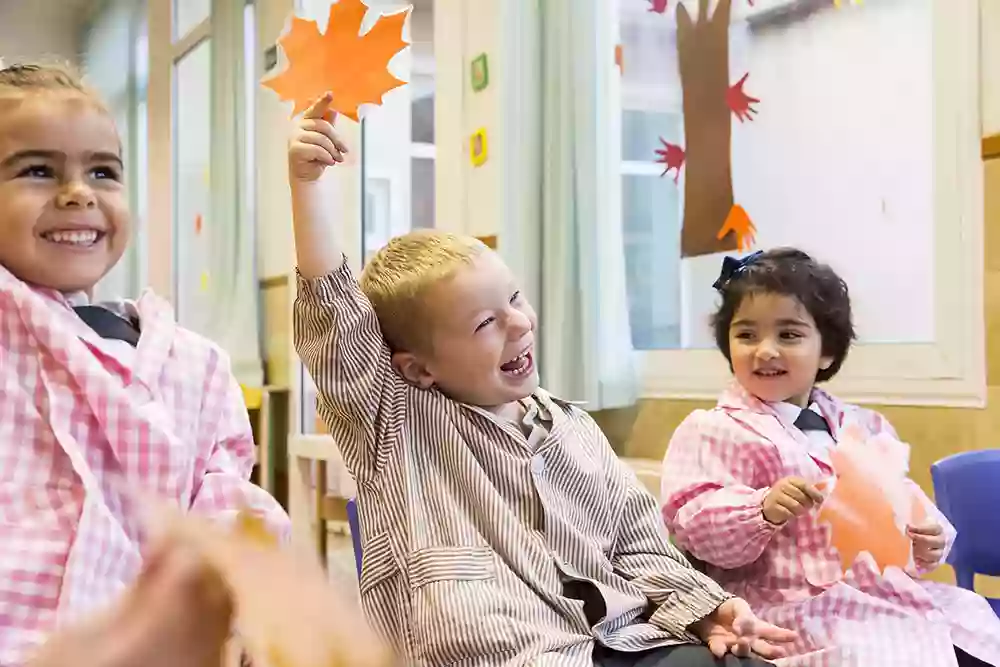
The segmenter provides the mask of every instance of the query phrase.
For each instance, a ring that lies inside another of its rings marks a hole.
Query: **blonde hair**
[[[487,246],[476,238],[437,230],[418,230],[391,239],[387,245],[380,249],[363,270],[359,281],[362,290],[373,304],[385,338],[393,350],[425,349],[430,343],[430,331],[426,317],[426,296],[432,287],[450,278],[462,267],[471,265],[474,260],[488,250]]]
[[[0,95],[20,92],[71,91],[89,98],[99,106],[105,108],[102,98],[97,92],[86,84],[76,69],[69,65],[59,64],[25,63],[0,68]]]

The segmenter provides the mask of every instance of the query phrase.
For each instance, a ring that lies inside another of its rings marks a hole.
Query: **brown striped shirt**
[[[626,652],[698,640],[686,630],[728,597],[717,584],[691,567],[667,538],[655,500],[616,455],[588,413],[538,390],[532,398],[546,429],[537,435],[480,408],[455,402],[437,391],[414,388],[395,373],[373,309],[345,263],[341,269],[310,282],[299,277],[294,331],[296,348],[319,389],[318,408],[357,483],[364,559],[360,585],[363,608],[375,627],[414,662],[425,665],[592,665],[594,642]]]

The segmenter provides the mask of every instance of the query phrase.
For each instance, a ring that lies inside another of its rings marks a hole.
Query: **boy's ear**
[[[426,366],[417,356],[410,352],[393,352],[391,359],[391,363],[398,374],[411,384],[422,389],[428,389],[432,387],[434,383],[434,378]]]

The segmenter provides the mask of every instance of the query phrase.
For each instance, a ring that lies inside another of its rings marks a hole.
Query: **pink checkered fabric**
[[[245,506],[263,514],[272,530],[286,540],[290,531],[287,516],[268,494],[248,482],[254,458],[254,444],[246,410],[224,353],[209,341],[176,326],[169,304],[148,292],[135,305],[142,323],[142,336],[137,350],[124,343],[102,339],[78,319],[60,294],[31,289],[0,267],[0,603],[0,666],[14,667],[56,627],[109,604],[135,578],[141,566],[144,526],[132,489],[176,504],[182,509],[226,519]]]
[[[779,528],[764,521],[760,505],[768,488],[783,477],[795,475],[811,481],[829,478],[833,471],[829,461],[809,452],[806,437],[776,411],[735,386],[723,395],[715,409],[694,411],[675,431],[664,460],[662,474],[662,512],[667,525],[683,549],[709,564],[709,572],[726,590],[747,600],[761,618],[800,633],[794,656],[778,664],[806,667],[956,667],[955,645],[992,665],[1000,665],[1000,623],[985,599],[968,591],[919,579],[921,571],[890,568],[882,575],[869,554],[863,552],[845,575],[837,551],[830,546],[829,527],[807,514]],[[909,451],[882,415],[842,402],[819,390],[812,397],[831,426],[835,438],[846,430],[866,435],[865,445],[903,453],[897,460],[902,467],[908,466]],[[911,491],[922,501],[927,512],[945,527],[951,547],[956,532],[917,485],[910,482]]]

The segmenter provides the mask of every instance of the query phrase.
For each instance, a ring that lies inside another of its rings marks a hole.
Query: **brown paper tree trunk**
[[[681,244],[681,257],[692,257],[737,249],[738,240],[735,233],[730,232],[720,240],[716,237],[734,204],[731,168],[731,113],[726,101],[729,84],[729,27],[732,0],[719,0],[714,12],[710,13],[709,0],[699,0],[698,20],[694,22],[683,4],[678,4],[676,15],[679,69],[682,89],[686,160],[685,167],[685,196]]]

